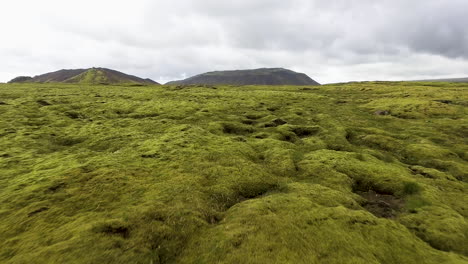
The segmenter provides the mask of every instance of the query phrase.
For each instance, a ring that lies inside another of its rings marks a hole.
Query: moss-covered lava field
[[[468,83],[367,82],[316,86],[100,86],[69,84],[0,84],[0,263],[347,263],[468,263]]]

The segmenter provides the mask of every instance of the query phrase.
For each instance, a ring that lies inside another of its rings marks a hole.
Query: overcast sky
[[[237,0],[233,1],[211,0],[133,0],[129,1],[111,0],[12,0],[2,2],[0,12],[0,83],[20,75],[35,75],[61,69],[97,67],[106,67],[163,82],[214,70],[244,69],[264,67],[282,67],[305,73],[321,83],[366,80],[397,80],[468,76],[468,0]]]

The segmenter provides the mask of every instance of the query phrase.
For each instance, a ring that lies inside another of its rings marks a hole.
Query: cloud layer
[[[263,67],[284,67],[303,72],[322,83],[358,80],[393,80],[468,76],[468,18],[465,14],[468,4],[467,0],[351,0],[347,1],[329,0],[240,0],[231,2],[212,0],[191,0],[165,1],[135,0],[131,1],[105,0],[97,1],[17,0],[2,4],[0,27],[3,36],[0,42],[0,81],[6,81],[18,75],[33,75],[64,68],[80,68],[96,66],[107,67],[163,82],[212,70],[235,69]]]

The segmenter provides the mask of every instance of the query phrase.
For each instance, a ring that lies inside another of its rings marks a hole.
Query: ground
[[[468,119],[468,84],[389,82],[368,82],[317,86],[149,86],[137,87],[64,84],[0,84],[0,263],[468,263]]]

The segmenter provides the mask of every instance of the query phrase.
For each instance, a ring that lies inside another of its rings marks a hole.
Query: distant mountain
[[[144,79],[117,71],[105,68],[91,68],[89,69],[65,69],[32,77],[33,78],[24,76],[12,79],[9,83],[26,82],[31,82],[48,83],[52,82],[71,83],[94,84],[159,84],[151,79]]]
[[[262,68],[260,69],[225,71],[218,71],[210,72],[194,76],[183,80],[169,82],[166,84],[173,85],[181,84],[184,85],[198,84],[217,85],[223,85],[221,84],[230,85],[321,85],[303,73],[298,73],[287,69],[279,68]]]
[[[446,82],[463,83],[468,83],[468,77],[466,78],[456,78],[438,79],[433,79],[423,80],[419,80],[417,81],[424,82]]]

